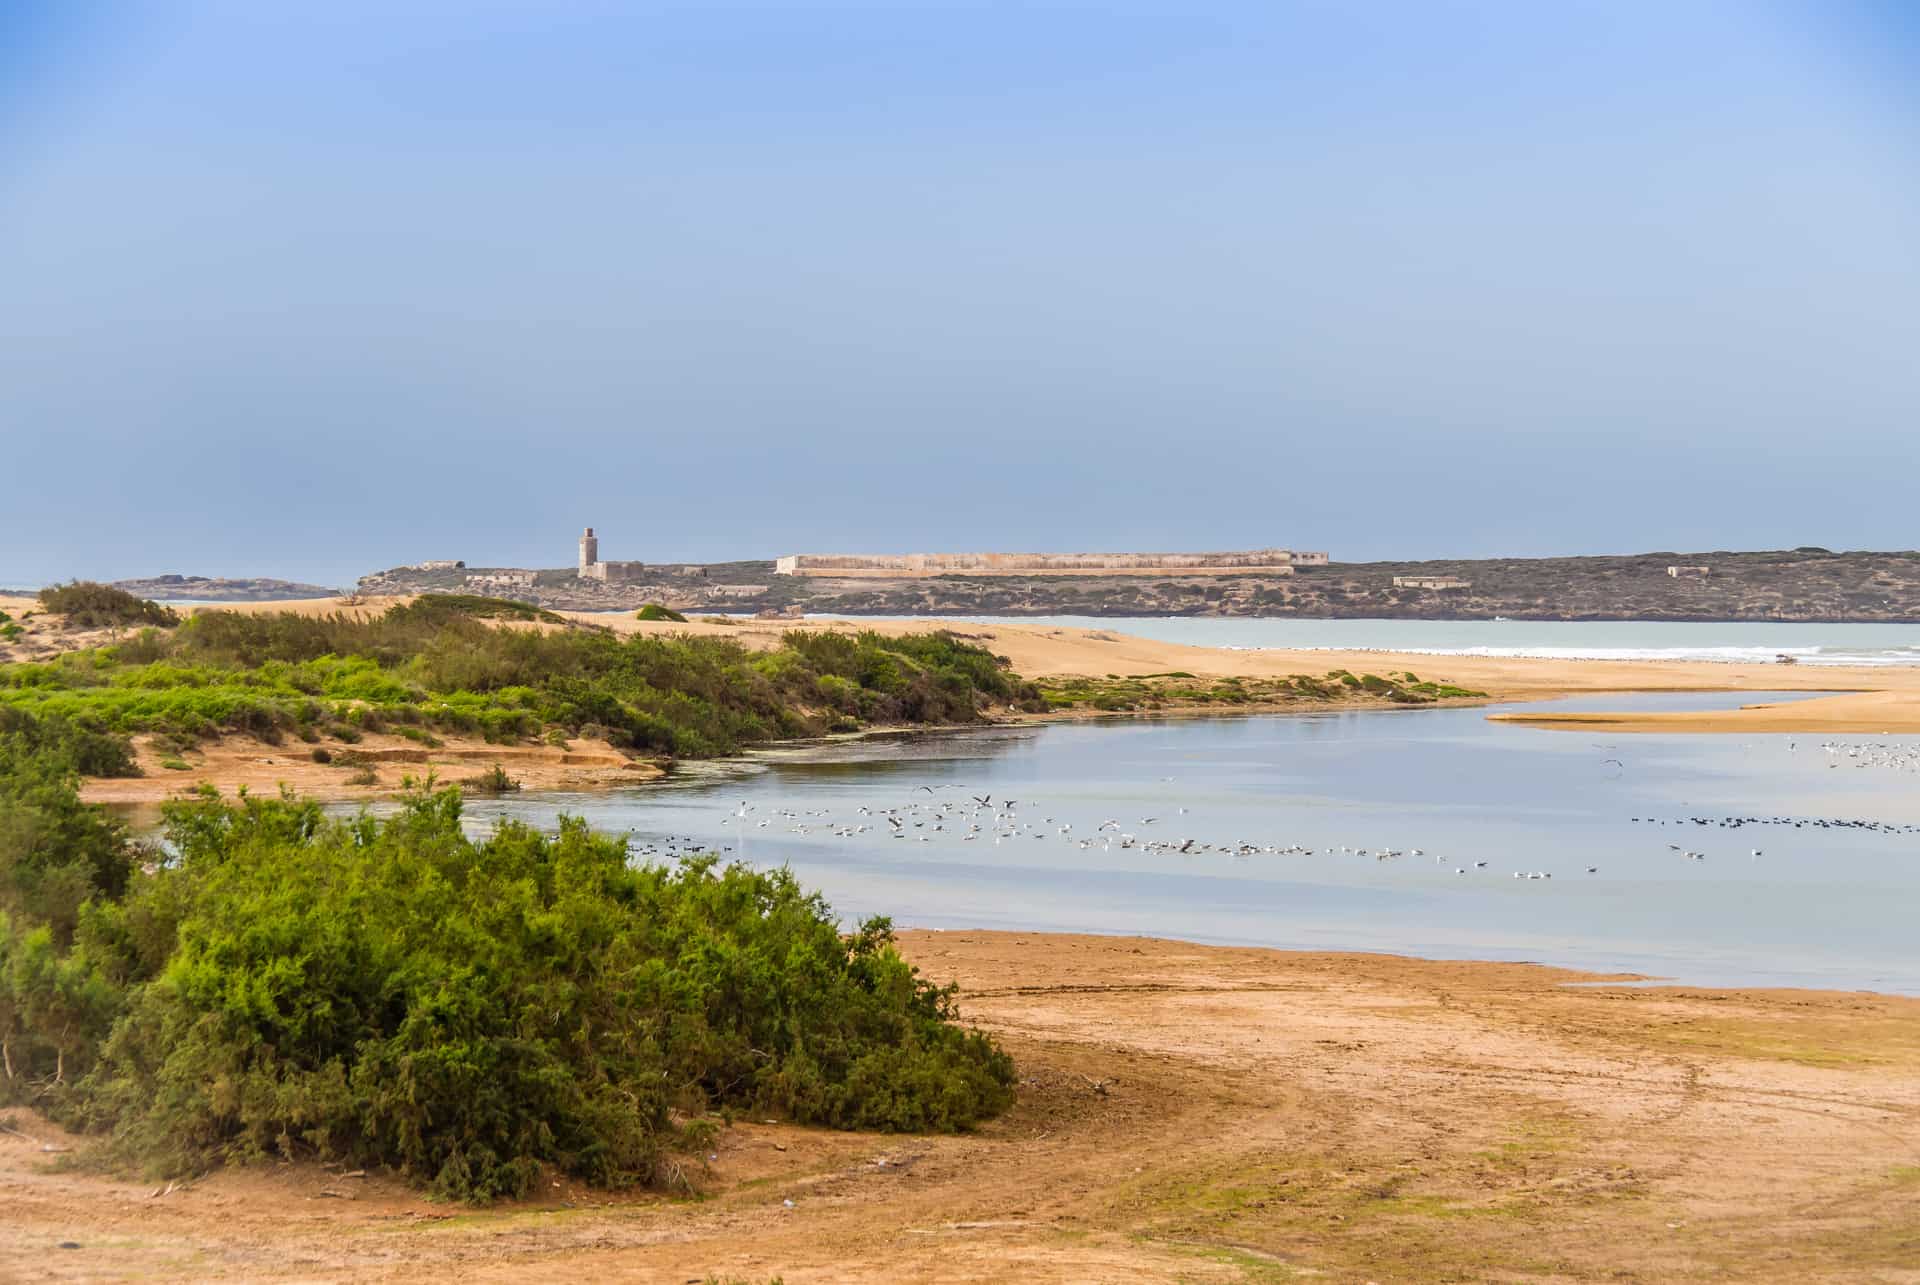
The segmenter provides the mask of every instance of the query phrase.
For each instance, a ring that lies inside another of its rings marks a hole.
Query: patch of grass
[[[1699,1020],[1665,1026],[1651,1032],[1653,1042],[1668,1047],[1764,1060],[1789,1062],[1817,1068],[1842,1069],[1891,1064],[1902,1057],[1914,1062],[1920,1045],[1910,1027],[1903,1031],[1898,1022],[1815,1022],[1803,1019],[1786,1022],[1758,1019],[1727,1018],[1716,1020]]]
[[[635,619],[644,622],[662,622],[687,623],[687,617],[681,613],[658,603],[646,603],[635,612]]]
[[[191,765],[181,759],[169,757],[160,760],[160,766],[170,771],[192,771]]]

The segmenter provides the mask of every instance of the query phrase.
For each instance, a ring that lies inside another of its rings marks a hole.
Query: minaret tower
[[[579,554],[578,575],[585,578],[589,573],[589,568],[598,563],[598,541],[593,528],[587,526],[579,542]]]

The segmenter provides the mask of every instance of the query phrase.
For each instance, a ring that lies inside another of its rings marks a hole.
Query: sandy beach
[[[392,1177],[286,1164],[226,1170],[177,1188],[62,1168],[55,1152],[77,1142],[25,1111],[0,1138],[0,1263],[33,1280],[580,1280],[854,1282],[1475,1281],[1913,1281],[1920,1265],[1920,1001],[1859,994],[1586,985],[1603,979],[1531,965],[1417,961],[1393,956],[1212,948],[1151,939],[968,932],[908,932],[902,946],[929,976],[960,981],[964,1014],[1006,1043],[1022,1076],[1017,1106],[973,1136],[894,1136],[812,1130],[746,1119],[725,1130],[698,1176],[700,1200],[608,1193],[557,1181],[537,1200],[478,1211],[426,1202]]]

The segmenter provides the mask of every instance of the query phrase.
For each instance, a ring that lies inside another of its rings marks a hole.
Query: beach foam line
[[[1819,647],[1690,647],[1656,648],[1557,647],[1416,647],[1304,646],[1270,647],[1241,644],[1221,646],[1220,650],[1251,652],[1275,651],[1348,653],[1501,659],[1515,659],[1764,664],[1778,663],[1778,656],[1791,656],[1796,664],[1837,667],[1887,667],[1920,666],[1920,646],[1862,650]]]

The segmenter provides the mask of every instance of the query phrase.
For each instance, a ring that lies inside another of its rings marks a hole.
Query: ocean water
[[[1623,622],[1348,620],[1273,618],[1152,617],[1126,618],[1056,616],[1052,617],[969,617],[979,623],[1035,624],[1100,629],[1180,644],[1245,649],[1380,650],[1421,654],[1615,659],[1682,660],[1769,663],[1784,654],[1805,665],[1920,665],[1920,624],[1819,624],[1759,622]]]
[[[860,739],[684,767],[663,783],[610,793],[511,797],[471,804],[469,822],[479,829],[506,815],[549,826],[563,812],[628,836],[643,857],[710,848],[760,865],[788,865],[847,919],[887,913],[900,925],[1147,934],[1208,942],[1545,962],[1602,971],[1634,971],[1696,984],[1813,986],[1920,994],[1920,738],[1834,739],[1781,736],[1593,735],[1486,722],[1484,709],[1452,708],[1221,718],[1128,719]],[[1607,708],[1713,708],[1766,697],[1719,695],[1607,696]]]

